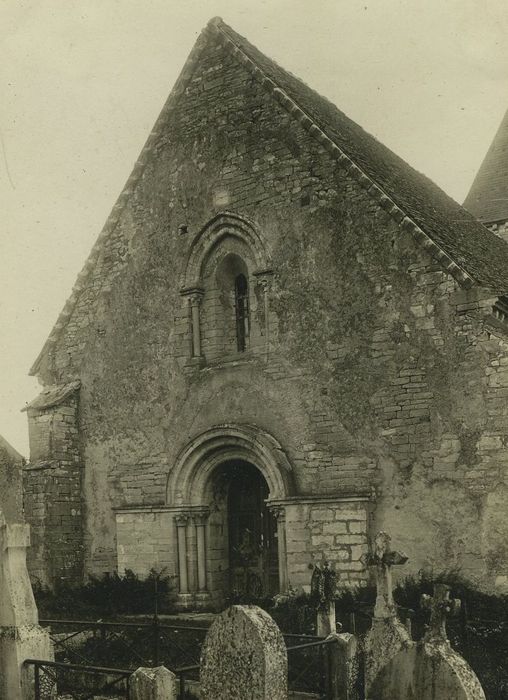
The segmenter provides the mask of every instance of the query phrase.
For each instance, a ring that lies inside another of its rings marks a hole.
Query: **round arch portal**
[[[225,461],[236,459],[252,463],[261,471],[268,485],[271,499],[282,499],[293,495],[293,483],[291,466],[281,446],[275,438],[268,433],[254,426],[244,425],[223,424],[212,428],[194,437],[178,455],[175,465],[168,478],[166,497],[167,504],[173,506],[195,506],[202,505],[206,490],[207,483],[216,466]]]
[[[178,572],[181,605],[190,605],[213,598],[218,602],[223,600],[227,590],[225,582],[229,578],[228,571],[233,565],[228,548],[228,526],[231,522],[226,499],[213,489],[217,479],[226,464],[236,463],[240,470],[237,474],[242,478],[242,465],[246,465],[246,472],[251,467],[258,471],[268,490],[268,499],[263,498],[265,516],[271,500],[280,501],[293,495],[293,476],[290,464],[281,446],[273,436],[255,426],[223,424],[209,429],[194,437],[179,454],[167,481],[166,504],[175,515]],[[287,590],[287,565],[284,509],[275,503],[270,518],[276,517],[276,542],[275,559],[278,563],[278,582],[281,590]]]

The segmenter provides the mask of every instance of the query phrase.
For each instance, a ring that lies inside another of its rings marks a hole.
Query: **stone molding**
[[[263,272],[270,269],[270,255],[266,242],[259,233],[255,224],[245,217],[228,211],[222,211],[216,215],[204,225],[194,238],[190,247],[185,268],[181,278],[181,294],[188,290],[201,288],[202,270],[213,248],[226,236],[232,236],[242,241],[252,253],[258,271]]]
[[[253,463],[261,472],[267,482],[270,492],[277,498],[283,498],[290,495],[293,491],[292,467],[280,444],[273,436],[255,426],[250,425],[225,424],[213,427],[194,437],[180,452],[175,461],[175,465],[169,473],[166,494],[167,503],[175,506],[187,504],[198,505],[204,501],[204,490],[209,477],[218,464],[227,459],[241,459]]]

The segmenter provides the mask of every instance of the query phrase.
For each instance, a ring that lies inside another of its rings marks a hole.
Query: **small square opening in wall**
[[[307,206],[309,206],[311,201],[311,197],[309,193],[306,193],[301,196],[300,203],[302,207]]]

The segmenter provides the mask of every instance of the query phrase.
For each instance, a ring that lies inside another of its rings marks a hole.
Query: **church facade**
[[[32,370],[46,388],[28,407],[31,458],[24,475],[25,511],[32,528],[31,574],[48,585],[114,570],[145,574],[153,567],[175,575],[182,605],[219,605],[235,591],[262,596],[309,584],[311,563],[325,559],[334,563],[341,583],[352,584],[367,580],[366,556],[371,535],[383,528],[409,556],[408,570],[457,568],[488,590],[508,587],[507,517],[508,414],[508,245],[318,94],[271,61],[217,18],[201,34],[60,316]]]

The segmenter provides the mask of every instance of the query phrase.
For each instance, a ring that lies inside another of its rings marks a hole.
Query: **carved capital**
[[[187,512],[182,512],[175,514],[174,518],[177,527],[186,527],[190,517],[190,514]]]
[[[264,293],[266,293],[270,290],[273,278],[273,270],[262,270],[254,273],[254,277],[256,278],[256,284],[261,287]]]
[[[277,521],[281,523],[285,523],[286,516],[286,512],[284,507],[279,505],[269,508],[275,517]]]
[[[196,526],[203,526],[205,525],[209,515],[209,511],[200,511],[198,512],[194,512],[191,517],[193,521]]]
[[[193,288],[185,288],[180,291],[180,295],[185,297],[188,299],[191,306],[199,306],[202,300],[204,293],[204,289],[197,287]]]

